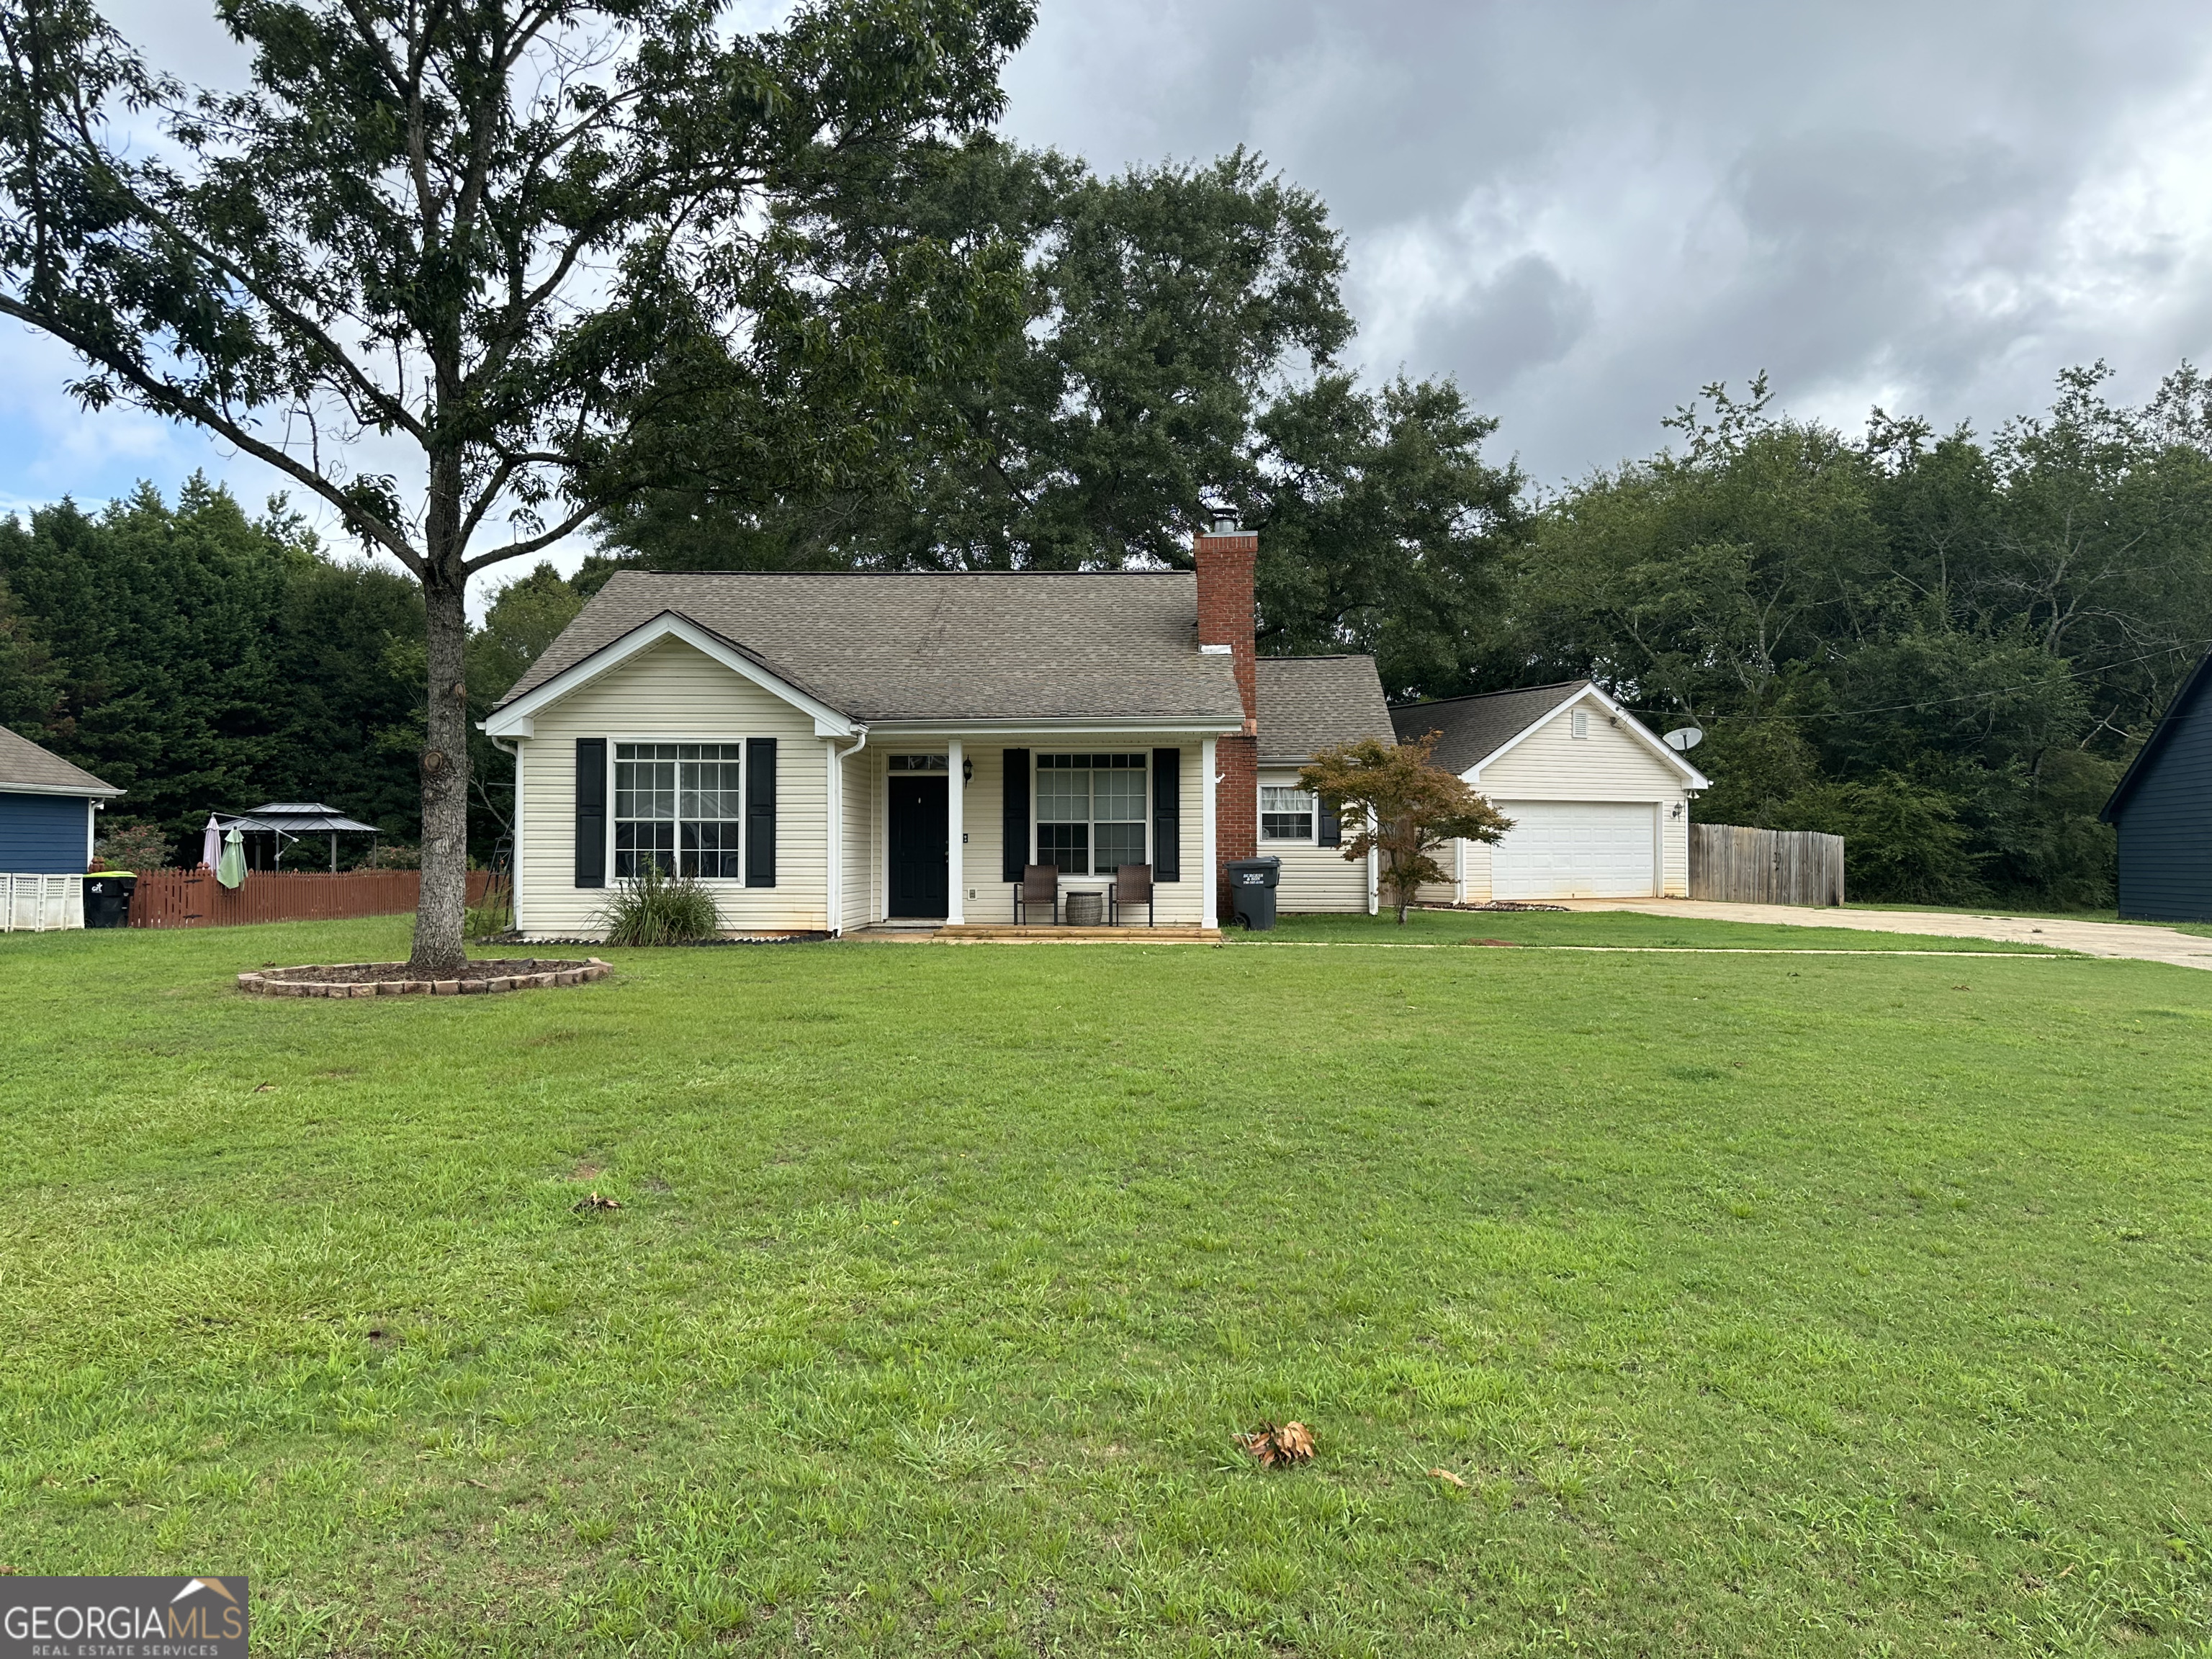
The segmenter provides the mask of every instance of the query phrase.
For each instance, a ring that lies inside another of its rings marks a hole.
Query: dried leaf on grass
[[[571,1207],[577,1212],[596,1210],[618,1211],[622,1206],[618,1200],[603,1195],[594,1190],[585,1199],[579,1201]]]
[[[1445,1482],[1455,1487],[1463,1490],[1468,1489],[1468,1482],[1455,1473],[1442,1468],[1433,1468],[1426,1471],[1430,1476]]]
[[[1281,1425],[1263,1424],[1258,1431],[1235,1437],[1240,1446],[1265,1467],[1304,1462],[1312,1460],[1316,1448],[1315,1437],[1303,1423],[1293,1421]]]

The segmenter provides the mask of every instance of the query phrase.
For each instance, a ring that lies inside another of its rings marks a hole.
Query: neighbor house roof
[[[89,797],[114,797],[125,793],[8,728],[0,726],[0,791],[80,795]]]
[[[2115,823],[2128,798],[2156,766],[2158,758],[2188,719],[2204,717],[2198,706],[2203,695],[2212,684],[2212,653],[2208,653],[2190,674],[2115,787],[2099,815],[2102,823]]]
[[[858,721],[1187,718],[1241,725],[1242,708],[1231,657],[1197,649],[1195,576],[1189,573],[617,573],[501,702],[503,708],[664,616],[678,616],[819,702]]]
[[[1363,655],[1259,659],[1255,661],[1260,761],[1262,765],[1305,765],[1321,749],[1371,738],[1388,743],[1395,741],[1391,715],[1372,657]]]
[[[1462,774],[1479,764],[1529,727],[1590,686],[1591,681],[1581,679],[1554,684],[1399,706],[1389,712],[1399,741],[1414,742],[1433,731],[1441,733],[1431,759],[1451,772]]]

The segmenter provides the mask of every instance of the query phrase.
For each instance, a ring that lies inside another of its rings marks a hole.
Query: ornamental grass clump
[[[687,944],[714,937],[720,930],[720,921],[712,893],[695,878],[669,876],[657,861],[647,861],[638,877],[619,880],[615,896],[603,910],[600,920],[607,931],[607,944],[628,946],[648,946]]]

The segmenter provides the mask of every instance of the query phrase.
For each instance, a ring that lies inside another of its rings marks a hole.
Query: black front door
[[[891,917],[942,918],[948,914],[947,843],[948,785],[946,777],[892,774],[889,778],[888,842],[888,913]]]

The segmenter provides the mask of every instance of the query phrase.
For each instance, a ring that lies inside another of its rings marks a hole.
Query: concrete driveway
[[[1565,908],[1625,911],[1662,916],[1986,939],[2053,946],[2098,957],[2148,961],[2212,970],[2212,937],[2199,937],[2158,926],[1997,915],[1858,908],[1820,908],[1677,899],[1565,901]]]

